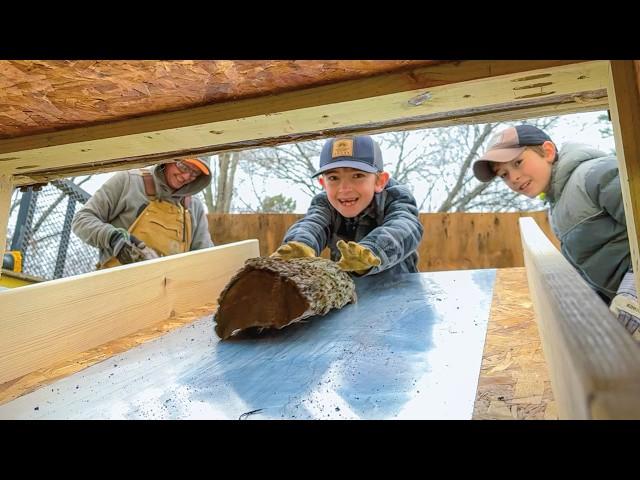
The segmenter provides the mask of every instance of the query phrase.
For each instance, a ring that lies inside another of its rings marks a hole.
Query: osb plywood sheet
[[[262,60],[132,61],[90,60],[72,61],[0,60],[0,138],[9,138],[131,118],[156,113],[178,110],[243,98],[253,97],[371,76],[377,74],[414,68],[440,62],[436,61],[374,60],[297,60]]]
[[[557,419],[558,415],[535,318],[524,267],[498,270],[494,290],[473,417],[475,419]]]
[[[81,353],[73,357],[45,368],[40,369],[13,380],[0,384],[0,405],[74,373],[162,335],[179,327],[189,324],[202,317],[213,314],[217,307],[216,303],[207,303],[200,308],[184,314],[176,316],[124,337],[117,339]]]

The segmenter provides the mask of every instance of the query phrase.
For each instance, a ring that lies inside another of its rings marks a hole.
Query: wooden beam
[[[585,102],[601,102],[607,83],[607,61],[465,61],[424,67],[401,73],[395,73],[270,96],[244,100],[94,126],[0,141],[0,165],[17,175],[16,184],[32,183],[64,172],[78,174],[106,169],[113,162],[125,162],[128,167],[154,163],[192,154],[210,153],[292,142],[387,127],[397,129],[408,124],[423,124],[430,122],[454,122],[460,116],[489,115],[492,111],[503,112],[515,107],[521,116],[523,109],[560,104],[567,112],[584,107]]]
[[[614,134],[626,221],[633,268],[634,272],[640,272],[640,252],[638,242],[638,232],[640,232],[640,100],[638,74],[637,68],[640,64],[638,61],[610,61],[609,92],[611,118]],[[636,292],[640,292],[640,275],[635,274]]]
[[[460,116],[423,120],[399,124],[371,125],[361,130],[353,128],[349,132],[374,134],[392,131],[414,130],[428,128],[435,128],[469,124],[500,122],[512,122],[534,118],[603,110],[608,108],[608,99],[605,90],[601,90],[592,95],[587,96],[582,100],[576,102],[577,96],[571,96],[572,100],[568,103],[556,103],[547,105],[531,106],[503,110],[495,109],[486,114],[477,110],[466,112],[457,112]],[[52,180],[87,174],[95,174],[119,171],[134,168],[139,168],[165,161],[165,155],[158,155],[141,158],[120,160],[89,168],[81,165],[43,171],[26,175],[14,175],[14,181],[16,186],[29,185],[35,183],[46,183]],[[222,153],[239,149],[234,145],[227,145],[204,153]],[[305,140],[324,138],[326,133],[314,134],[310,133]],[[272,142],[261,146],[276,145]],[[348,133],[335,131],[335,134]]]
[[[550,372],[554,396],[558,404],[559,417],[563,419],[612,419],[629,418],[640,419],[640,348],[608,309],[606,305],[551,243],[532,218],[523,218],[519,220],[528,281],[546,361]]]
[[[526,119],[602,110],[607,109],[609,104],[606,89],[602,89],[581,96],[573,95],[566,96],[564,101],[557,97],[550,99],[554,103],[548,103],[541,101],[522,103],[512,103],[494,106],[436,114],[431,118],[421,119],[414,122],[403,121],[401,125],[386,124],[382,126],[367,127],[366,132],[371,133],[380,133],[388,131],[395,131],[447,127],[456,125],[501,122],[512,122]]]
[[[10,175],[2,174],[0,171],[0,266],[1,267],[5,251],[7,229],[9,217],[10,206],[13,189],[12,179]],[[0,276],[2,273],[0,269]]]
[[[240,242],[129,265],[0,292],[0,304],[2,308],[2,321],[0,325],[0,384],[8,381],[141,329],[216,301],[219,293],[233,274],[243,265],[245,260],[259,255],[257,239]]]

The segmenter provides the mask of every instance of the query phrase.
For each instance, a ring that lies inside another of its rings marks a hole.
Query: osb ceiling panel
[[[348,80],[438,63],[434,61],[391,61],[369,60],[327,61],[295,61],[291,60],[267,61],[84,61],[0,61],[0,138],[10,138],[132,118],[150,114],[177,110]]]

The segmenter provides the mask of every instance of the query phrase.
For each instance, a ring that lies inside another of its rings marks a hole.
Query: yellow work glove
[[[341,257],[337,264],[343,271],[352,271],[358,274],[366,273],[370,268],[381,265],[381,260],[369,249],[355,242],[351,241],[347,243],[342,240],[338,240],[337,246],[341,253]]]
[[[316,255],[314,249],[300,242],[292,241],[280,246],[270,257],[279,257],[285,260],[296,258],[309,257],[315,257]]]

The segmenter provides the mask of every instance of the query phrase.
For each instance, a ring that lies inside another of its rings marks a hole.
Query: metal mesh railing
[[[7,233],[11,241],[9,248],[13,250],[21,250],[23,259],[23,273],[47,280],[75,275],[95,270],[98,259],[98,250],[84,243],[71,232],[71,222],[76,211],[90,198],[89,194],[69,180],[55,180],[38,191],[28,188],[23,192],[17,191],[12,200],[12,213],[9,220]]]
[[[18,250],[22,252],[23,261],[22,273],[49,280],[95,271],[99,258],[98,249],[90,246],[79,239],[71,230],[71,223],[74,215],[90,197],[88,193],[69,179],[53,181],[39,190],[28,188],[23,192],[18,190],[14,193],[7,230],[8,243],[7,250]],[[202,192],[194,196],[204,202],[204,196]]]

